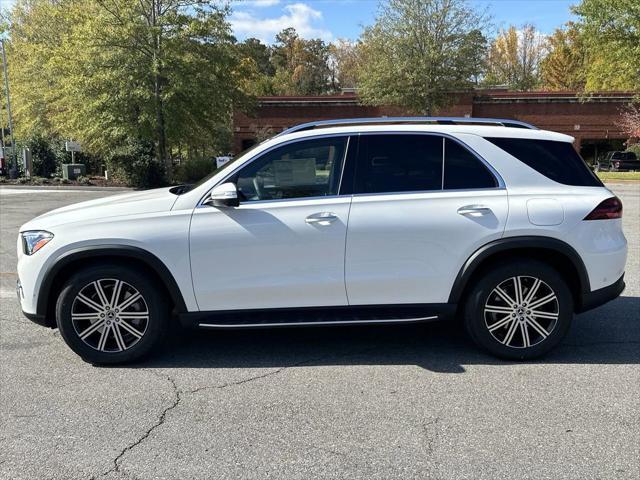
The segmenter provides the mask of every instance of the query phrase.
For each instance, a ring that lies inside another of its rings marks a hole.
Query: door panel
[[[507,198],[505,190],[496,189],[481,191],[444,191],[421,193],[358,195],[354,197],[349,218],[345,267],[348,298],[351,305],[423,303],[446,303],[455,278],[464,262],[478,247],[502,236],[507,216]]]
[[[237,208],[224,208],[202,207],[195,210],[192,220],[190,238],[194,290],[200,311],[347,305],[344,278],[344,254],[347,218],[349,213],[350,197],[331,197],[333,198],[251,203],[243,204]]]
[[[345,270],[348,297],[350,305],[447,303],[453,282],[461,266],[476,248],[503,235],[507,214],[507,195],[484,163],[456,140],[435,134],[380,134],[361,135],[355,169],[354,193],[348,227]]]
[[[347,305],[344,277],[344,256],[347,224],[351,197],[338,195],[342,167],[348,146],[348,136],[321,136],[287,143],[261,155],[244,166],[229,181],[236,184],[241,204],[236,208],[218,208],[202,206],[194,210],[190,232],[190,251],[194,290],[201,311]]]

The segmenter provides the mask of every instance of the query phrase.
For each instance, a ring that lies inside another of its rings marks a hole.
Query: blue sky
[[[251,36],[272,43],[275,33],[292,25],[305,38],[320,38],[329,41],[339,38],[357,39],[364,25],[373,24],[377,12],[378,0],[238,0],[230,2],[234,12],[230,20],[237,38],[241,40]],[[519,26],[529,22],[543,33],[549,34],[557,27],[573,18],[570,12],[570,6],[579,2],[579,0],[469,0],[475,7],[488,10],[496,27],[506,27],[512,24]],[[10,7],[16,0],[0,0],[0,7]]]
[[[356,39],[364,26],[374,23],[379,0],[247,0],[232,3],[233,13],[231,20],[237,38],[241,40],[251,36],[259,38],[264,41],[271,42],[275,33],[289,26],[294,26],[302,36],[307,38],[318,37],[328,41],[338,38]],[[469,0],[472,4],[480,9],[487,9],[497,27],[506,27],[512,24],[519,26],[529,22],[543,33],[550,33],[557,27],[573,18],[569,8],[580,0]]]

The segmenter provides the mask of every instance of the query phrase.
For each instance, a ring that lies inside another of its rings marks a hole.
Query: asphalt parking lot
[[[56,207],[114,192],[0,190],[0,415],[0,479],[33,479],[120,478],[143,479],[239,478],[434,479],[640,479],[640,184],[609,185],[625,202],[624,222],[629,245],[626,291],[616,301],[577,317],[565,342],[550,355],[534,363],[504,363],[476,350],[452,324],[413,326],[220,332],[175,332],[165,349],[146,362],[125,368],[99,368],[85,364],[67,348],[56,331],[39,327],[22,317],[15,299],[15,241],[19,225],[34,216]]]

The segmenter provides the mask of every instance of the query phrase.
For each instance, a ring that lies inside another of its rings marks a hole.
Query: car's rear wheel
[[[124,266],[98,266],[84,270],[72,276],[65,284],[58,298],[56,309],[56,321],[62,336],[71,349],[86,361],[95,364],[113,364],[130,362],[141,358],[150,352],[161,340],[167,328],[168,318],[168,307],[154,279],[145,274]]]
[[[531,260],[517,260],[489,271],[479,279],[470,292],[465,305],[465,326],[472,339],[481,347],[502,358],[525,360],[537,357],[546,353],[557,345],[567,333],[573,317],[573,299],[570,291],[561,274],[547,264]]]

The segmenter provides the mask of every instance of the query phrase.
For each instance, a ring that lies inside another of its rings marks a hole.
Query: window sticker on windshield
[[[274,168],[275,184],[279,186],[300,185],[310,185],[315,183],[316,177],[316,163],[315,158],[303,158],[299,159],[284,159],[273,161]]]

